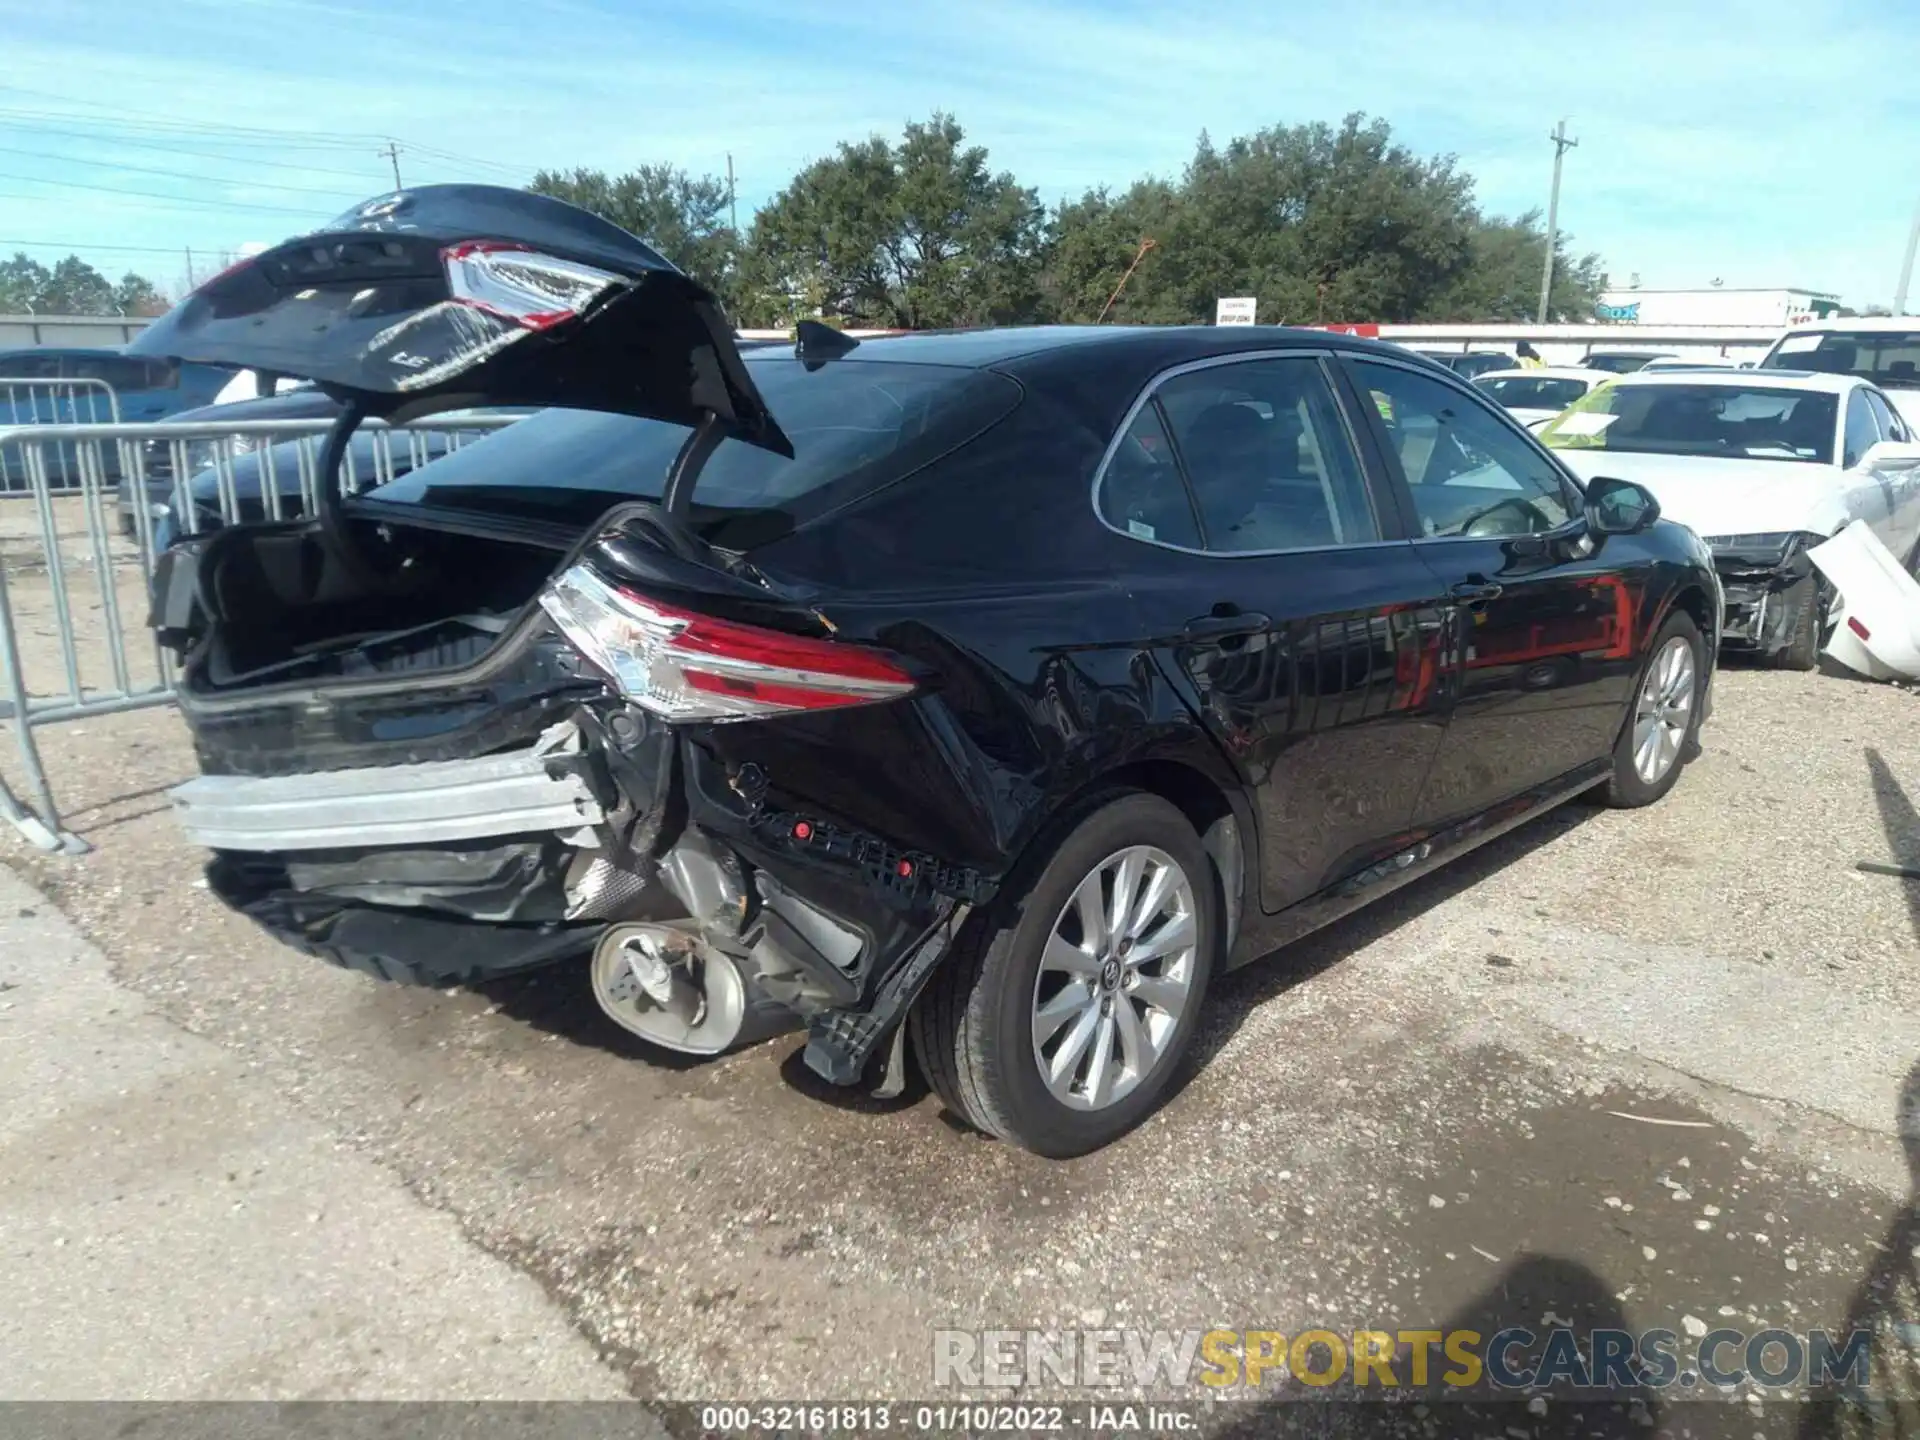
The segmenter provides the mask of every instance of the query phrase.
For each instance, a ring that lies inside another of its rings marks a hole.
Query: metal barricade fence
[[[117,393],[107,381],[97,379],[0,376],[0,428],[29,425],[121,423]],[[25,491],[30,487],[23,466],[0,445],[0,494]],[[69,464],[70,451],[56,448],[53,489],[64,494],[79,488],[77,463]]]
[[[33,734],[41,725],[171,703],[178,677],[171,659],[145,627],[154,557],[177,537],[241,522],[290,519],[315,513],[321,451],[331,419],[302,420],[124,424],[41,424],[0,427],[0,457],[11,453],[25,479],[24,491],[0,493],[0,720],[13,723],[27,798],[22,799],[0,773],[0,815],[39,848],[77,853],[87,846],[66,831]],[[350,494],[384,484],[521,418],[516,414],[470,412],[390,427],[372,420],[358,428],[343,460],[341,487]],[[71,458],[71,487],[64,487],[52,457]]]

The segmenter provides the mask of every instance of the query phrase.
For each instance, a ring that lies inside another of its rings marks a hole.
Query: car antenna
[[[803,320],[796,325],[796,356],[811,370],[828,361],[845,355],[861,343],[858,339],[817,321]]]

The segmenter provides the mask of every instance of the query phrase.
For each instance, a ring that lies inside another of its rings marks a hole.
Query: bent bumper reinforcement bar
[[[580,735],[570,723],[550,730],[530,749],[483,758],[271,777],[201,776],[170,791],[180,825],[191,842],[214,850],[274,852],[448,842],[509,834],[575,830],[600,823],[606,816],[583,774],[564,763],[581,752]]]

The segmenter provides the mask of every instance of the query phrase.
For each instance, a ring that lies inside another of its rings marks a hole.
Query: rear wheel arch
[[[1225,927],[1223,951],[1230,954],[1240,929],[1257,864],[1257,837],[1253,810],[1243,791],[1185,760],[1158,757],[1129,761],[1100,773],[1052,807],[1023,847],[1011,874],[1048,863],[1048,847],[1087,813],[1122,793],[1134,791],[1156,795],[1174,805],[1193,827],[1213,863]]]

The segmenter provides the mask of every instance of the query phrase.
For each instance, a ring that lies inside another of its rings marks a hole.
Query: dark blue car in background
[[[236,373],[225,367],[132,356],[110,349],[40,347],[0,352],[0,428],[31,424],[109,423],[117,417],[123,423],[153,422],[212,403]],[[46,455],[50,479],[57,486],[78,481],[77,461],[72,446],[61,446]],[[0,446],[0,488],[19,488],[25,484],[24,459],[16,446]],[[109,478],[117,476],[119,465],[116,445],[100,450]]]

